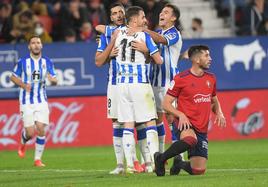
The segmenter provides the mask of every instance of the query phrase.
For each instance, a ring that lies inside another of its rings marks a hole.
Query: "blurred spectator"
[[[263,23],[259,30],[259,33],[257,34],[262,35],[268,35],[268,19],[267,17],[264,21],[264,25]]]
[[[143,7],[144,11],[146,14],[146,18],[148,22],[148,28],[151,30],[155,30],[155,29],[158,24],[159,13],[157,11],[157,4],[156,0],[149,0],[145,1],[145,3],[139,5]]]
[[[82,25],[81,29],[80,27],[80,39],[83,41],[87,42],[93,40],[95,38],[95,34],[93,30],[92,26],[90,22],[84,22]]]
[[[117,2],[122,4],[126,10],[128,8],[131,6],[132,6],[132,2],[131,2],[128,0],[117,0]]]
[[[265,21],[268,17],[268,7],[267,2],[266,2],[263,0],[254,0],[246,7],[245,12],[243,18],[244,18],[243,22],[243,26],[241,28],[239,33],[240,33],[243,35],[256,35],[260,34],[261,30],[264,26],[264,19]]]
[[[73,43],[77,41],[76,34],[74,30],[70,28],[69,28],[65,30],[64,35],[64,41],[68,43]]]
[[[190,37],[193,38],[200,38],[204,37],[204,30],[202,24],[202,20],[199,18],[193,18],[192,21],[191,30]]]
[[[80,7],[80,0],[71,0],[67,5],[67,7],[65,6],[62,7],[60,11],[60,18],[59,23],[61,27],[61,33],[65,34],[64,33],[66,29],[71,29],[75,32],[76,36],[79,36],[80,31],[80,27],[81,27],[83,22],[87,21],[87,13],[85,8]]]
[[[11,15],[12,9],[11,5],[6,3],[0,3],[0,43],[9,42],[10,42],[12,38],[10,34],[10,32],[12,29],[12,19]]]
[[[30,34],[34,32],[34,26],[37,21],[37,17],[29,10],[27,10],[23,12],[19,15],[19,18],[18,23],[14,24],[16,23],[13,24],[13,28],[11,32],[11,34],[14,38],[13,42],[23,42],[27,41],[25,37],[28,34]]]
[[[33,2],[31,7],[31,11],[32,10],[34,14],[42,16],[46,16],[48,15],[48,11],[47,6],[45,3],[40,0],[37,0]]]
[[[87,0],[88,19],[89,22],[91,22],[93,28],[100,24],[107,25],[108,23],[107,15],[103,6],[100,1],[101,0]]]
[[[28,40],[34,35],[38,35],[43,43],[50,43],[52,42],[52,38],[51,37],[48,33],[44,28],[44,27],[41,22],[36,22],[34,26],[34,32],[32,33],[27,33],[25,36],[26,41],[30,41]]]

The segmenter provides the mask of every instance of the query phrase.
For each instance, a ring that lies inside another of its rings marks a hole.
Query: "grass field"
[[[116,176],[107,174],[115,165],[114,155],[112,147],[67,148],[57,149],[47,149],[44,154],[43,160],[47,167],[41,169],[33,167],[33,150],[29,150],[26,156],[23,160],[18,158],[16,151],[0,151],[0,186],[12,186],[16,187],[29,186],[62,186],[66,187],[79,186],[128,186],[152,186],[156,187],[161,186],[169,187],[174,186],[180,186],[187,187],[191,186],[206,187],[224,187],[228,186],[241,187],[247,187],[268,186],[268,140],[245,140],[243,141],[209,142],[209,159],[207,173],[203,176],[191,176],[183,172],[178,176],[169,176],[169,171],[165,177],[156,177],[155,174],[127,174]],[[172,162],[170,159],[168,169]]]

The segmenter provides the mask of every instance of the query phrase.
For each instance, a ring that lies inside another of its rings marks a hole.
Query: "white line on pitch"
[[[109,172],[109,170],[92,170],[68,169],[44,169],[36,170],[32,169],[26,170],[19,170],[7,169],[3,169],[5,170],[0,170],[0,173],[9,173],[26,172],[48,172],[65,173],[86,173],[103,172]],[[268,172],[268,168],[227,168],[229,169],[225,168],[227,169],[209,169],[206,171],[211,172]]]

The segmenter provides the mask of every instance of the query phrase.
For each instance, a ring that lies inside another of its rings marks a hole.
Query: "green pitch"
[[[46,165],[46,168],[37,168],[33,167],[33,150],[27,151],[26,158],[22,159],[18,158],[16,151],[4,151],[0,152],[0,186],[12,186],[16,187],[29,186],[50,186],[48,187],[57,186],[69,187],[78,186],[110,186],[123,186],[127,187],[132,186],[140,186],[144,187],[151,186],[156,187],[161,186],[170,187],[174,186],[179,187],[179,186],[186,187],[192,186],[203,187],[224,187],[228,186],[239,187],[247,187],[268,186],[268,140],[249,140],[245,141],[209,142],[209,153],[208,168],[204,176],[191,176],[182,171],[179,176],[170,176],[168,171],[165,177],[156,177],[155,174],[132,174],[114,176],[107,173],[114,168],[115,164],[114,156],[112,147],[65,148],[57,149],[47,149],[44,154],[43,160]],[[168,170],[172,162],[171,159],[166,169]]]

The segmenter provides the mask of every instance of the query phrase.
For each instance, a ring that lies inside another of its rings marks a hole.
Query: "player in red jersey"
[[[164,153],[155,153],[154,157],[155,161],[155,171],[158,176],[165,176],[165,162],[170,158],[175,157],[174,163],[170,170],[170,175],[178,175],[181,169],[182,169],[192,175],[204,174],[206,168],[208,145],[207,135],[210,113],[211,109],[216,115],[215,122],[221,127],[226,127],[226,122],[219,101],[216,95],[216,79],[214,75],[206,71],[211,65],[211,59],[208,46],[202,45],[191,46],[188,52],[189,57],[192,62],[192,66],[190,69],[176,75],[171,83],[170,87],[164,99],[163,104],[164,109],[175,116],[177,120],[176,126],[175,128],[178,141],[173,143]],[[187,150],[190,161],[182,161],[181,157],[177,155]],[[177,98],[177,110],[172,104]]]

